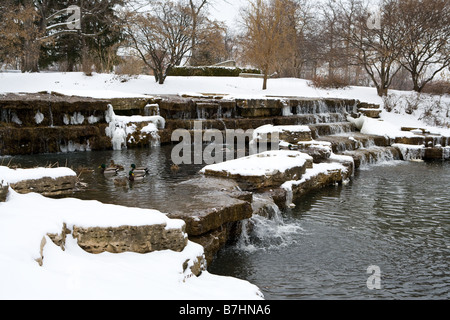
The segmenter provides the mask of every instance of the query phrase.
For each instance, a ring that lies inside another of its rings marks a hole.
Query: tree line
[[[226,60],[236,60],[241,64],[259,68],[264,75],[263,89],[267,88],[267,79],[272,75],[310,79],[331,86],[360,85],[373,85],[381,97],[387,94],[389,88],[410,89],[420,92],[440,74],[450,69],[450,2],[446,0],[324,0],[319,2],[311,0],[248,0],[236,22],[236,28],[230,28],[210,15],[211,5],[219,10],[224,0],[107,0],[3,0],[0,4],[0,64],[8,64],[25,72],[36,72],[48,68],[64,71],[111,72],[126,63],[139,65],[137,72],[147,72],[153,74],[157,82],[163,84],[172,67],[183,65],[197,66],[214,64]],[[71,5],[80,8],[79,12],[68,10]]]

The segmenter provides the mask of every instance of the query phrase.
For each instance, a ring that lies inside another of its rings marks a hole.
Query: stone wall
[[[63,96],[58,94],[41,93],[37,94],[8,94],[0,96],[0,155],[7,155],[49,153],[69,151],[101,150],[111,148],[111,142],[105,133],[106,124],[105,114],[108,104],[107,100],[68,96]]]

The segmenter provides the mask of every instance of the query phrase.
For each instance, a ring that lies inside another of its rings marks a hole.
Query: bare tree
[[[177,2],[171,1],[149,1],[149,11],[143,12],[138,10],[125,12],[124,23],[125,32],[129,39],[130,45],[144,62],[153,72],[156,80],[159,84],[163,84],[168,74],[173,67],[180,65],[183,59],[192,47],[192,26],[193,20],[190,7],[184,5],[181,1]]]
[[[401,65],[398,61],[400,56],[400,49],[404,43],[397,20],[400,14],[395,4],[396,0],[382,0],[379,6],[377,12],[371,12],[366,4],[361,1],[355,0],[350,0],[351,5],[346,7],[344,26],[349,32],[347,36],[347,40],[357,51],[357,57],[359,61],[376,87],[379,96],[386,96],[394,76],[401,70]]]
[[[399,60],[403,67],[410,73],[413,84],[413,90],[420,92],[424,88],[426,84],[433,80],[436,75],[450,65],[450,2],[441,0],[397,0],[397,8],[396,12],[400,13],[397,23],[400,25],[402,36],[404,40],[401,49],[401,55]]]
[[[242,48],[245,59],[262,70],[263,74],[263,90],[267,89],[267,83],[269,72],[274,71],[278,58],[288,51],[292,50],[293,47],[291,39],[296,35],[291,32],[296,30],[291,28],[289,22],[285,19],[287,15],[285,10],[289,1],[287,0],[273,0],[269,1],[259,0],[249,0],[249,7],[244,11],[242,16],[245,29],[242,39]]]
[[[201,28],[197,28],[195,46],[191,50],[191,55],[188,61],[189,65],[193,66],[208,65],[218,63],[227,59],[230,55],[229,49],[226,42],[230,40],[227,37],[227,27],[222,23],[207,19],[202,22]]]
[[[198,29],[204,22],[206,18],[202,13],[206,6],[209,4],[210,0],[189,0],[189,6],[192,18],[192,24],[191,47],[191,57],[193,57],[197,51]]]

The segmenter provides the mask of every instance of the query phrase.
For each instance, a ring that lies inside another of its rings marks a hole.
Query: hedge
[[[169,76],[204,76],[227,77],[238,77],[242,73],[255,73],[260,75],[261,71],[257,69],[238,68],[226,67],[221,67],[207,66],[205,67],[175,67],[170,70]]]

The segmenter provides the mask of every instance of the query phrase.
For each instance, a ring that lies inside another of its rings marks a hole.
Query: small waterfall
[[[398,149],[402,155],[403,160],[407,161],[422,160],[425,154],[425,146],[423,145],[415,145],[397,144],[393,144],[392,146]]]
[[[219,105],[217,111],[217,119],[222,119],[223,117],[222,107],[223,106]]]
[[[281,211],[270,196],[259,194],[254,194],[252,206],[254,212],[252,217],[242,222],[242,233],[237,243],[237,247],[243,250],[248,251],[263,250],[275,248],[282,246],[287,246],[293,243],[295,234],[303,231],[297,220],[293,222],[284,217]]]
[[[197,115],[197,119],[200,120],[205,120],[207,119],[207,115],[205,109],[206,108],[201,108],[197,106],[196,109]]]
[[[359,149],[352,151],[347,151],[342,154],[353,156],[355,160],[356,158],[359,165],[357,166],[361,169],[366,169],[373,165],[383,165],[391,163],[396,160],[401,160],[400,154],[396,148],[390,147],[378,147],[374,147]]]
[[[446,146],[448,147],[444,147],[443,150],[443,160],[450,160],[450,146]]]
[[[144,108],[144,116],[160,116],[160,112],[159,105],[157,104],[147,104]]]

